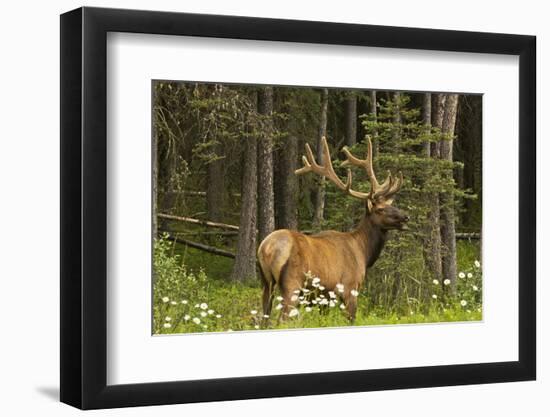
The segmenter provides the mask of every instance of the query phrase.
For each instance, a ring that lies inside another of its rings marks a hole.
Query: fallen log
[[[161,229],[160,232],[165,232],[171,234],[176,234],[180,237],[189,236],[229,236],[229,237],[238,235],[238,231],[206,231],[202,230],[194,231],[178,231],[165,229]]]
[[[233,230],[239,231],[239,226],[232,225],[216,222],[209,221],[186,217],[179,216],[161,213],[158,213],[157,216],[165,219],[185,222],[190,223],[197,224],[210,227],[215,227]]]
[[[166,194],[175,194],[179,195],[190,196],[205,197],[207,193],[203,191],[199,191],[183,190],[182,191],[176,190],[168,190],[163,192]],[[239,197],[242,195],[239,193],[229,193],[234,197]]]
[[[197,224],[209,227],[214,227],[231,230],[238,231],[240,227],[233,225],[203,220],[192,218],[173,215],[161,213],[158,213],[157,216],[165,219],[185,222],[190,223]],[[479,240],[481,235],[476,232],[470,232],[466,233],[462,232],[457,232],[454,237],[458,240],[467,240],[465,239]],[[300,232],[307,235],[313,234],[318,232],[308,230],[304,230]]]
[[[235,254],[231,252],[220,249],[213,247],[200,243],[191,241],[172,235],[168,235],[166,238],[177,243],[183,244],[187,246],[195,248],[209,253],[217,255],[231,258],[235,258]]]

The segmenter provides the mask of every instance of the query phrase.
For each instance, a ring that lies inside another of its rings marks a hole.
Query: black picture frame
[[[61,354],[61,401],[82,409],[89,409],[321,394],[532,380],[536,377],[536,222],[536,38],[531,36],[272,19],[83,7],[61,15]],[[106,53],[107,32],[120,32],[276,41],[516,55],[519,59],[519,278],[519,361],[506,362],[266,376],[107,386],[107,313],[106,256],[107,232]]]

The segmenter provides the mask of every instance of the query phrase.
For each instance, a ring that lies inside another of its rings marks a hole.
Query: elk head
[[[323,165],[318,164],[309,145],[306,143],[306,155],[302,157],[304,166],[296,171],[298,175],[311,172],[326,178],[342,191],[355,198],[365,201],[366,214],[373,225],[385,230],[395,229],[404,230],[409,219],[408,215],[399,209],[392,206],[395,194],[400,190],[403,182],[403,176],[401,172],[395,177],[389,172],[385,181],[380,185],[375,175],[372,160],[372,146],[371,139],[367,135],[368,149],[366,159],[360,159],[352,155],[347,146],[342,149],[347,158],[341,166],[354,166],[364,169],[371,185],[371,189],[368,193],[352,190],[352,173],[350,168],[347,169],[347,178],[345,183],[340,179],[333,169],[329,148],[325,137],[321,139]]]

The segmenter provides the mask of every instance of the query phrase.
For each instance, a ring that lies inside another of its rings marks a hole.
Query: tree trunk
[[[349,94],[345,101],[345,139],[346,145],[351,147],[356,144],[357,136],[357,97],[354,92]]]
[[[396,127],[393,133],[394,144],[397,144],[400,138],[401,126],[402,119],[401,116],[401,92],[394,92],[392,95],[392,100],[395,106],[393,116],[393,122]]]
[[[443,115],[444,113],[446,96],[443,94],[433,94],[432,107],[432,125],[437,128],[441,130],[442,128]],[[433,142],[431,145],[431,156],[434,158],[440,158],[440,142]]]
[[[298,159],[298,140],[293,131],[289,128],[289,135],[285,138],[283,146],[276,153],[276,172],[274,180],[275,188],[275,223],[276,229],[298,229],[298,220],[297,216],[299,188],[298,178],[294,171],[298,168],[297,157]]]
[[[377,94],[376,90],[372,90],[369,92],[370,104],[370,109],[369,111],[372,121],[377,122]],[[379,151],[378,131],[375,128],[372,133],[373,151],[373,156],[375,167],[377,169],[377,163]]]
[[[273,231],[275,226],[274,215],[274,199],[273,176],[273,122],[272,118],[273,108],[273,91],[272,87],[266,87],[259,93],[258,104],[258,111],[265,117],[264,124],[264,131],[258,141],[257,149],[258,155],[258,238],[259,243]]]
[[[482,188],[481,180],[482,164],[482,97],[475,95],[462,95],[459,97],[458,112],[456,126],[456,134],[461,140],[454,143],[454,149],[455,159],[462,161],[464,165],[463,169],[455,169],[455,179],[462,188],[472,190],[477,197],[474,199],[464,199],[464,206],[465,210],[461,213],[461,224],[467,227],[471,230],[479,230],[481,226]]]
[[[426,132],[429,133],[431,128],[432,122],[431,112],[432,113],[431,106],[432,108],[431,101],[431,93],[425,93],[423,95],[422,114],[422,118],[423,124],[426,128]],[[430,158],[431,154],[431,149],[430,142],[426,141],[423,145],[424,158]]]
[[[441,279],[442,270],[441,251],[440,220],[439,193],[435,192],[431,192],[426,195],[428,206],[424,251],[424,257],[426,266],[428,270],[433,278]],[[432,94],[426,93],[423,98],[422,114],[423,122],[427,131],[431,130],[432,124]],[[424,157],[431,158],[431,146],[430,142],[425,142],[423,149]],[[441,119],[437,119],[436,122],[441,122]]]
[[[448,192],[440,194],[441,210],[441,237],[443,249],[442,262],[442,267],[443,279],[449,279],[451,283],[451,290],[454,295],[456,291],[457,268],[456,261],[456,246],[454,206],[454,198],[452,192]],[[453,162],[453,141],[452,136],[454,135],[457,112],[458,94],[450,94],[446,96],[442,125],[442,132],[452,138],[448,140],[442,140],[440,144],[441,159]],[[452,169],[448,169],[444,174],[449,179],[453,179],[453,174]]]
[[[257,188],[257,141],[255,137],[249,136],[245,141],[243,160],[241,191],[241,203],[239,229],[236,256],[231,274],[230,279],[234,281],[242,281],[248,278],[255,278],[256,274],[256,246]]]
[[[212,221],[217,222],[222,220],[222,210],[224,203],[225,179],[223,167],[224,159],[215,159],[207,164],[207,190],[206,194],[208,219]],[[215,149],[216,157],[218,157],[221,152],[221,146],[216,144]]]
[[[321,141],[322,137],[326,137],[327,131],[328,92],[328,89],[323,89],[321,95],[321,105],[320,118],[319,133],[317,139],[316,153],[317,153],[316,157],[318,164],[323,165],[324,163],[322,155],[322,150]],[[321,177],[315,195],[315,211],[314,213],[313,224],[315,228],[319,228],[324,219],[325,193],[324,187],[325,183],[325,179]]]

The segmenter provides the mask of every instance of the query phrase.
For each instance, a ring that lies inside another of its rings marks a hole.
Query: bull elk
[[[356,297],[366,277],[367,269],[376,262],[387,239],[387,231],[393,229],[404,230],[409,217],[399,209],[392,206],[394,196],[401,188],[403,181],[402,173],[395,177],[388,173],[387,179],[381,184],[377,181],[372,164],[372,143],[368,137],[368,150],[366,159],[357,159],[345,146],[342,150],[347,158],[341,165],[358,167],[365,170],[371,185],[370,191],[366,193],[353,190],[351,169],[347,168],[347,179],[344,183],[334,171],[326,138],[323,137],[321,142],[324,165],[318,164],[310,147],[306,143],[306,156],[302,157],[304,165],[294,173],[300,175],[312,172],[329,180],[339,189],[348,195],[365,202],[365,214],[357,227],[349,232],[325,231],[309,236],[293,230],[283,229],[274,231],[261,242],[258,251],[258,257],[263,283],[263,310],[265,315],[271,315],[274,289],[278,286],[283,297],[281,318],[285,318],[298,301],[294,295],[308,285],[307,275],[318,277],[325,292],[331,291],[340,294],[351,321],[355,319],[357,304]]]

